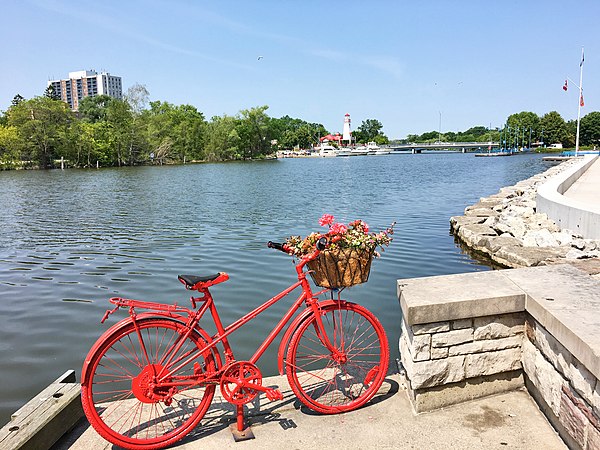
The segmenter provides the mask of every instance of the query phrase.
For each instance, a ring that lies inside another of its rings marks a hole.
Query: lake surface
[[[111,325],[127,315],[125,311],[114,315],[102,326],[99,322],[109,305],[107,298],[116,296],[189,305],[189,294],[177,280],[177,274],[211,274],[222,270],[230,274],[230,280],[211,289],[226,325],[291,284],[296,279],[291,257],[265,247],[268,240],[282,241],[291,234],[303,235],[320,229],[316,221],[325,212],[346,223],[360,217],[375,231],[397,222],[394,242],[373,265],[369,282],[345,291],[343,296],[366,306],[379,317],[387,331],[393,359],[397,358],[400,316],[395,279],[486,270],[490,270],[484,262],[478,262],[462,252],[449,233],[449,217],[462,214],[466,206],[549,167],[537,154],[498,158],[476,158],[471,154],[425,154],[341,158],[288,159],[275,161],[89,170],[0,172],[0,408],[0,426],[9,421],[10,415],[67,369],[76,369],[78,382],[83,359],[94,341]],[[238,359],[248,359],[290,303],[284,300],[235,333],[231,340]],[[258,363],[265,376],[276,374],[276,342]]]

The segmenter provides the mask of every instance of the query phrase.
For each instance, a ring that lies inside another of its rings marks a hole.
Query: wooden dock
[[[80,394],[81,390],[80,384],[76,382],[74,370],[68,370],[31,400],[12,415],[10,420],[0,431],[0,449],[13,450],[21,449],[44,450],[48,449],[80,420],[84,415],[82,407]]]

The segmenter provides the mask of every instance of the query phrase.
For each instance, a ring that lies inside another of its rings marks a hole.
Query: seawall
[[[584,238],[580,226],[566,227],[575,224],[574,219],[561,221],[561,215],[578,215],[573,210],[561,204],[561,193],[553,193],[559,187],[564,190],[574,182],[591,165],[590,158],[569,160],[542,173],[522,181],[513,186],[503,188],[496,194],[483,198],[476,204],[465,208],[464,216],[455,216],[450,219],[451,232],[470,249],[483,254],[502,266],[512,268],[538,266],[600,257],[600,238]]]

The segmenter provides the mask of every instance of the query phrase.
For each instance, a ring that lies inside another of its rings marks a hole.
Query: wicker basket
[[[328,249],[321,252],[317,259],[309,262],[308,266],[311,271],[311,275],[316,285],[327,288],[339,288],[351,286],[366,282],[368,279],[373,255],[373,251],[369,251],[352,248],[346,248],[332,250]]]

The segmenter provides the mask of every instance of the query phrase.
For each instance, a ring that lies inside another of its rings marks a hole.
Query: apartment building
[[[77,111],[79,107],[79,103],[81,99],[88,96],[107,95],[115,98],[122,99],[122,84],[121,77],[111,75],[105,71],[99,74],[93,70],[82,70],[84,71],[69,72],[69,79],[54,80],[48,81],[48,86],[53,86],[55,93],[60,99],[68,104],[73,111]]]

